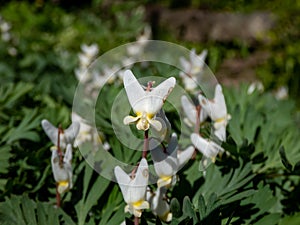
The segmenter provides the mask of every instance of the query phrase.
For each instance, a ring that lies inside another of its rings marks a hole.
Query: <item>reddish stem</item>
[[[139,217],[134,217],[134,225],[139,225]]]
[[[58,127],[58,133],[57,146],[57,150],[59,157],[59,162],[61,166],[63,162],[63,156],[60,146],[60,136],[63,132],[63,129],[61,127],[61,123]]]
[[[149,147],[149,140],[148,133],[149,135],[148,130],[146,130],[144,134],[144,144],[143,149],[142,158],[146,158]]]
[[[59,192],[58,191],[58,184],[56,184],[56,204],[57,208],[59,208],[61,204],[61,197]]]

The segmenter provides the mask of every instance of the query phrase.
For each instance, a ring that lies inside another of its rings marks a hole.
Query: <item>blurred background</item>
[[[299,95],[299,64],[300,2],[291,0],[285,1],[276,0],[271,2],[234,0],[226,1],[188,0],[184,1],[176,0],[154,1],[121,1],[93,0],[87,1],[55,0],[49,1],[37,0],[35,1],[0,1],[1,27],[2,40],[0,44],[1,57],[0,72],[3,81],[8,80],[40,80],[49,79],[48,73],[54,78],[59,80],[62,73],[70,77],[76,65],[76,55],[82,43],[97,43],[100,47],[100,54],[119,45],[135,40],[137,36],[141,34],[146,24],[150,25],[152,29],[152,38],[174,42],[190,48],[196,48],[197,52],[208,49],[207,63],[222,84],[235,84],[245,81],[252,82],[259,79],[266,89],[279,90],[280,87],[285,87],[289,95],[295,98]],[[6,20],[10,26],[3,24]]]

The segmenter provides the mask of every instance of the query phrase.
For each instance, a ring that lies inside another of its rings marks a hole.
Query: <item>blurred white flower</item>
[[[91,59],[95,57],[98,54],[99,50],[98,45],[94,43],[95,44],[93,44],[89,46],[85,44],[83,44],[82,43],[81,48],[84,54],[85,55],[89,58]]]
[[[145,91],[134,76],[130,70],[126,70],[124,76],[124,85],[127,95],[129,102],[135,113],[137,117],[130,116],[126,116],[123,121],[125,125],[132,123],[136,123],[137,130],[149,130],[150,125],[159,132],[162,128],[162,123],[155,119],[155,116],[162,107],[164,102],[175,85],[176,81],[174,77],[169,78],[156,87]]]
[[[12,56],[16,56],[18,52],[16,48],[14,47],[9,47],[8,50],[8,54]]]
[[[153,193],[147,190],[147,200],[150,204],[150,207],[154,215],[156,215],[162,220],[166,222],[170,222],[172,219],[172,214],[170,211],[170,206],[166,200],[166,193],[167,189],[164,187],[160,187]]]
[[[224,149],[213,141],[202,138],[199,134],[194,133],[192,134],[191,135],[191,140],[193,144],[206,158],[210,158],[214,161],[216,156],[220,153],[218,152],[224,152]]]
[[[200,108],[200,111],[199,118],[196,117],[198,117],[197,109],[195,105],[188,100],[187,96],[183,95],[181,98],[181,104],[184,112],[187,118],[184,119],[184,121],[187,125],[191,127],[196,125],[197,121],[197,119],[199,119],[199,122],[202,123],[207,118],[207,114],[206,111]]]
[[[9,32],[10,28],[11,30],[11,26],[8,22],[4,21],[1,21],[0,24],[0,29],[2,33],[6,33]]]
[[[117,181],[119,185],[124,199],[127,204],[125,208],[125,212],[128,212],[132,214],[136,217],[141,217],[142,211],[144,209],[149,209],[149,203],[145,200],[146,196],[146,190],[148,183],[149,174],[147,161],[144,157],[140,162],[134,178],[132,178],[119,167],[120,166],[115,167],[114,172]]]
[[[221,85],[218,84],[215,89],[215,95],[213,100],[209,100],[200,94],[199,98],[199,102],[201,106],[212,120],[214,123],[214,133],[221,141],[225,141],[226,139],[226,127],[231,117],[228,113],[227,115],[227,109],[224,96],[223,94]]]
[[[288,87],[284,86],[279,87],[276,91],[275,94],[276,99],[280,100],[287,99],[288,97]]]
[[[73,71],[75,72],[75,77],[76,75],[77,80],[83,83],[85,83],[91,79],[91,76],[88,70],[84,68],[77,68]]]
[[[72,148],[71,144],[68,144],[62,162],[60,162],[60,157],[56,146],[52,147],[52,156],[51,160],[52,170],[54,177],[55,180],[57,184],[57,192],[61,194],[65,192],[73,187],[72,178],[72,167],[71,163],[72,159]]]
[[[73,122],[69,127],[60,134],[60,148],[65,149],[68,143],[69,144],[73,144],[74,140],[78,133],[80,128],[80,124],[77,122]],[[45,120],[42,120],[41,124],[45,132],[54,145],[55,146],[57,146],[58,142],[58,128],[52,125],[48,120],[44,119]]]
[[[8,42],[11,38],[11,34],[7,32],[6,33],[2,33],[1,36],[1,37],[4,42]]]
[[[130,45],[127,47],[127,51],[128,55],[132,56],[136,56],[140,55],[143,51],[147,43],[147,39],[148,40],[150,39],[152,34],[150,26],[146,26],[144,29],[144,30],[143,34],[138,37],[136,43],[132,45]]]
[[[159,178],[157,183],[158,187],[167,186],[165,187],[170,187],[176,183],[176,174],[179,169],[191,158],[194,152],[194,148],[191,146],[186,149],[180,153],[178,151],[178,145],[177,136],[174,132],[168,144],[168,147],[164,149],[155,139],[151,139],[149,143],[151,155],[152,159],[154,163],[154,167],[155,171]]]
[[[201,74],[203,71],[205,63],[205,59],[207,55],[207,50],[203,50],[200,55],[196,55],[195,49],[192,49],[190,53],[190,57],[188,60],[182,57],[180,59],[181,66],[182,66],[185,72],[181,71],[179,75],[182,79],[185,89],[189,91],[193,91],[197,86],[197,82],[201,82]]]
[[[250,86],[248,87],[247,94],[250,95],[256,91],[256,90],[260,92],[263,92],[264,91],[264,87],[262,83],[258,81],[256,82],[252,82]]]

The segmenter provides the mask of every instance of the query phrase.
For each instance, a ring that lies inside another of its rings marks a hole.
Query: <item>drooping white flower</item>
[[[195,49],[192,49],[190,53],[190,57],[188,60],[184,58],[180,58],[180,62],[185,72],[180,72],[180,74],[179,74],[182,79],[184,86],[186,90],[193,91],[197,86],[197,81],[201,81],[201,72],[203,72],[203,67],[204,69],[205,62],[204,62],[207,55],[207,50],[203,50],[200,55],[196,55]]]
[[[214,123],[214,133],[221,141],[225,141],[226,139],[226,127],[231,117],[227,112],[227,109],[224,96],[223,94],[221,85],[218,84],[215,89],[215,95],[213,100],[209,100],[203,96],[199,94],[199,102],[201,106],[207,113]]]
[[[62,131],[64,132],[60,134],[60,148],[65,149],[68,143],[69,144],[73,144],[74,140],[78,133],[80,128],[80,124],[78,122],[74,122],[65,130]],[[51,124],[48,120],[44,119],[45,120],[42,120],[41,124],[45,132],[54,145],[55,146],[57,146],[58,140],[58,128]]]
[[[191,146],[185,150],[179,153],[178,151],[178,147],[177,134],[173,133],[168,145],[165,149],[154,139],[151,139],[149,143],[152,160],[154,161],[154,168],[156,173],[159,177],[157,184],[159,188],[163,186],[170,187],[176,183],[176,174],[179,169],[192,157],[194,150],[195,149]]]
[[[56,146],[52,147],[52,156],[51,160],[52,170],[54,177],[55,180],[57,184],[57,192],[61,194],[65,192],[73,187],[72,178],[72,167],[71,163],[72,159],[72,148],[71,144],[68,144],[62,162],[60,162],[60,157]]]
[[[158,120],[162,125],[162,129],[159,131],[158,131],[154,129],[153,128],[152,133],[153,137],[157,138],[162,141],[164,141],[164,140],[168,142],[170,140],[171,130],[171,125],[168,119],[165,114],[164,110],[162,108],[156,115],[156,120]]]
[[[151,124],[158,132],[162,129],[162,125],[159,121],[155,119],[155,116],[159,111],[162,108],[163,104],[171,91],[174,88],[176,81],[174,77],[169,78],[156,87],[151,90],[144,90],[130,70],[126,70],[124,76],[124,85],[130,105],[131,105],[137,117],[130,116],[126,116],[123,121],[125,125],[132,123],[136,123],[137,130],[148,130]]]
[[[188,96],[183,95],[181,98],[181,102],[182,106],[184,112],[187,117],[185,120],[184,118],[184,122],[191,127],[196,125],[197,121],[198,118],[200,123],[201,123],[207,118],[207,114],[205,110],[200,109],[199,119],[198,117],[197,119],[198,115],[196,106],[192,103],[191,103],[187,97]]]
[[[220,146],[214,142],[210,140],[205,139],[198,134],[194,133],[192,134],[191,135],[191,140],[193,144],[206,158],[210,158],[214,160],[215,158],[219,153],[220,152],[224,152],[224,149]]]
[[[134,178],[132,178],[119,167],[120,166],[115,167],[114,172],[117,182],[119,185],[124,199],[127,204],[125,208],[125,212],[128,212],[132,214],[136,217],[141,217],[142,211],[144,209],[149,209],[149,203],[145,200],[146,196],[146,190],[148,183],[149,174],[147,161],[144,157],[140,162]]]
[[[158,187],[156,191],[153,193],[149,191],[147,191],[147,200],[150,204],[150,207],[154,215],[156,215],[162,220],[166,222],[170,222],[172,219],[172,214],[170,211],[170,206],[166,200],[166,193],[167,189],[164,187]]]

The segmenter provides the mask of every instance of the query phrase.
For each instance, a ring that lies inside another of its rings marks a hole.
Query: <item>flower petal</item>
[[[150,98],[148,99],[149,103],[148,102],[149,106],[147,113],[155,114],[161,109],[163,104],[166,100],[166,99],[174,87],[176,83],[176,79],[173,77],[171,77],[161,83],[150,92],[146,92]]]
[[[131,180],[131,179],[128,174],[123,171],[118,165],[116,168],[115,166],[114,172],[116,179],[119,185],[124,199],[127,204],[130,200],[127,195],[129,187]]]
[[[205,139],[199,136],[198,134],[194,133],[191,136],[191,140],[194,146],[205,156],[209,158],[215,157],[219,152],[222,148],[213,142],[208,141]]]
[[[123,119],[123,123],[126,125],[130,124],[131,123],[136,122],[140,117],[127,116]]]
[[[148,120],[148,121],[154,129],[158,131],[158,132],[162,130],[162,124],[159,120],[153,119],[152,119]]]
[[[193,146],[189,146],[188,148],[183,151],[179,152],[177,157],[178,159],[178,170],[182,168],[187,161],[191,158],[194,152],[194,148]]]
[[[181,102],[183,110],[189,121],[193,123],[195,126],[196,122],[197,113],[195,105],[190,102],[187,97],[188,96],[183,95],[181,98]]]
[[[132,70],[126,70],[124,73],[124,77],[123,79],[125,90],[126,91],[129,102],[135,112],[139,111],[141,112],[143,111],[142,104],[139,103],[144,96],[145,96],[145,92],[140,84],[135,77],[131,71]]]
[[[57,145],[57,143],[58,137],[57,139],[58,133],[58,129],[47,120],[45,119],[43,120],[42,120],[41,124],[46,134],[54,145]]]

